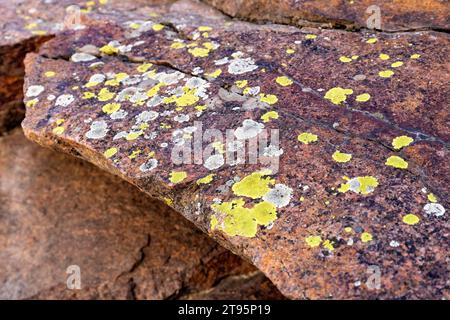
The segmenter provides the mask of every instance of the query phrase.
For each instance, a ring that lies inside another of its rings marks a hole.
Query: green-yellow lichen
[[[274,180],[269,177],[263,177],[269,174],[265,171],[260,172],[255,172],[245,177],[240,181],[236,183],[232,186],[232,190],[235,195],[240,196],[245,196],[250,198],[255,199],[259,198],[263,196],[270,190],[269,186],[274,184]]]
[[[261,116],[262,121],[265,123],[269,122],[272,119],[278,119],[279,117],[279,116],[278,112],[274,111],[268,111],[268,112]]]
[[[353,93],[353,89],[347,89],[339,87],[334,87],[327,91],[324,97],[324,98],[329,100],[333,103],[337,105],[341,104],[341,103],[346,101],[347,95],[349,95]]]
[[[406,136],[399,136],[395,138],[394,138],[392,142],[392,146],[397,150],[398,150],[411,144],[414,140],[413,138]]]
[[[398,156],[391,156],[386,160],[385,164],[389,166],[396,167],[394,168],[407,169],[408,167],[408,162],[405,161],[405,160]]]
[[[213,180],[214,174],[210,174],[206,176],[197,180],[196,182],[198,185],[203,184],[207,184],[211,182]]]
[[[274,104],[279,101],[278,100],[277,96],[272,94],[267,94],[261,93],[260,96],[260,101],[270,104],[270,105]]]
[[[276,83],[277,83],[282,86],[289,86],[294,82],[291,79],[285,76],[281,76],[276,78]]]
[[[298,141],[303,142],[301,143],[308,144],[314,142],[315,142],[318,140],[318,136],[314,134],[308,132],[304,132],[297,136]]]
[[[112,147],[108,149],[104,152],[105,159],[106,158],[110,158],[114,156],[116,153],[117,155],[118,149],[116,147]]]
[[[99,51],[107,55],[113,55],[118,53],[119,52],[118,48],[113,47],[115,46],[109,45],[105,45],[99,49]]]
[[[187,173],[183,171],[172,171],[170,174],[169,181],[175,184],[182,182],[187,176]]]
[[[401,61],[397,61],[393,63],[392,62],[391,67],[396,68],[397,68],[403,65],[403,62]]]
[[[361,235],[361,241],[365,243],[368,242],[372,241],[373,237],[372,236],[369,232],[363,232]]]
[[[212,207],[219,215],[223,216],[223,225],[218,227],[219,221],[215,215],[211,220],[211,225],[224,231],[227,235],[232,236],[254,237],[256,235],[258,223],[259,224],[266,226],[276,220],[276,209],[274,205],[265,201],[258,203],[250,208],[244,207],[245,201],[241,198],[219,204],[213,204]]]
[[[338,189],[338,191],[344,193],[350,190],[354,192],[366,195],[373,191],[378,185],[378,181],[375,177],[371,176],[360,176],[362,177],[358,177],[351,179],[344,177],[344,179],[348,181],[347,182],[341,185]]]
[[[370,94],[366,93],[364,93],[359,95],[358,95],[355,100],[358,102],[365,102],[369,101],[371,97]]]
[[[109,88],[102,88],[98,94],[98,100],[103,102],[105,101],[112,100],[110,99],[114,98],[115,94],[114,92],[111,92],[107,89]]]
[[[352,156],[351,154],[343,153],[338,150],[337,150],[333,153],[332,157],[336,162],[343,163],[347,162],[351,160]]]
[[[394,73],[392,70],[383,70],[385,71],[381,71],[378,73],[380,77],[385,78],[393,77],[391,76],[395,74]]]
[[[327,240],[324,241],[322,245],[322,246],[330,251],[333,251],[334,249],[333,243],[332,241],[327,239]]]
[[[102,108],[102,110],[104,113],[111,114],[118,111],[121,107],[122,106],[118,103],[107,103],[109,104],[105,104]]]
[[[305,241],[308,246],[312,248],[317,247],[321,244],[322,240],[320,236],[309,236],[305,238]]]
[[[419,223],[420,220],[419,217],[413,214],[406,214],[402,219],[402,221],[406,224],[410,225],[414,225],[418,223]]]
[[[438,200],[436,196],[432,193],[429,193],[427,196],[428,201],[433,202],[431,203],[436,203]]]

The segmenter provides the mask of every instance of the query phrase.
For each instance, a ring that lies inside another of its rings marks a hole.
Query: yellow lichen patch
[[[273,222],[277,217],[276,207],[271,203],[266,201],[261,201],[263,202],[258,203],[252,208],[250,209],[251,213],[254,217],[257,223],[266,226]]]
[[[162,83],[158,83],[147,91],[146,94],[148,97],[152,97],[156,95],[160,90],[161,86],[162,88]]]
[[[83,99],[90,99],[95,97],[96,96],[95,93],[91,92],[83,92],[82,100]]]
[[[43,30],[33,30],[32,33],[33,35],[42,36],[47,34],[47,31]]]
[[[216,204],[212,205],[213,209],[225,216],[223,219],[223,226],[219,227],[227,234],[232,236],[255,237],[257,230],[257,223],[250,213],[248,208],[243,208],[244,202],[242,199],[238,199],[229,202],[225,202],[221,204]]]
[[[350,233],[354,230],[350,227],[345,227],[344,230],[346,233]]]
[[[212,28],[208,26],[199,26],[198,29],[200,32],[207,32],[212,30]]]
[[[136,140],[139,136],[143,134],[143,132],[142,131],[138,131],[136,132],[132,132],[128,133],[126,137],[125,137],[127,141],[131,141]]]
[[[279,116],[278,112],[274,111],[270,111],[261,116],[262,121],[265,123],[269,122],[272,119],[278,119],[279,117]]]
[[[222,70],[220,69],[216,69],[216,70],[210,73],[204,74],[208,77],[212,78],[216,78],[220,76],[222,72]]]
[[[296,50],[290,48],[286,49],[286,51],[287,54],[292,54],[296,52],[294,51]]]
[[[182,107],[189,106],[195,104],[199,99],[199,97],[191,93],[186,93],[179,97],[175,100],[177,106]]]
[[[38,27],[38,24],[36,23],[31,23],[27,24],[24,28],[28,30],[34,29]]]
[[[385,164],[389,166],[396,167],[394,168],[407,169],[408,167],[408,162],[405,161],[405,160],[398,156],[391,156],[386,160]]]
[[[194,107],[196,111],[197,110],[198,112],[202,112],[207,109],[207,106],[205,105],[198,105]]]
[[[99,51],[107,55],[113,55],[118,53],[119,51],[119,49],[113,46],[108,44],[109,45],[105,45],[99,49]]]
[[[316,39],[317,37],[317,35],[313,34],[307,34],[305,37],[305,39],[309,40]]]
[[[115,94],[114,92],[111,92],[107,89],[109,88],[102,88],[98,94],[98,100],[103,102],[105,101],[112,100],[110,99],[114,98]]]
[[[266,226],[275,221],[277,217],[276,213],[276,209],[274,205],[265,201],[258,203],[251,208],[244,207],[245,203],[242,197],[228,202],[224,202],[220,204],[213,204],[212,209],[222,216],[223,224],[219,226],[219,219],[211,220],[211,224],[216,228],[223,230],[227,235],[232,236],[254,237],[256,235],[258,224]]]
[[[371,44],[373,44],[377,42],[379,40],[376,38],[371,38],[367,40],[366,43]]]
[[[334,249],[333,242],[327,239],[327,240],[324,241],[322,245],[322,246],[330,251],[333,251]]]
[[[141,154],[142,151],[138,149],[136,150],[135,150],[128,156],[130,159],[134,159],[140,154]]]
[[[213,177],[216,175],[212,174],[210,174],[206,176],[197,180],[196,182],[198,185],[202,184],[206,184],[210,183],[213,179]]]
[[[417,59],[421,57],[421,55],[419,54],[412,54],[410,57],[410,59]]]
[[[345,101],[347,97],[347,95],[349,95],[353,93],[353,89],[347,89],[339,87],[334,87],[327,91],[324,97],[324,98],[329,100],[333,103],[337,105],[338,105]]]
[[[278,100],[277,96],[272,94],[267,94],[261,93],[260,96],[260,101],[265,102],[271,105],[276,103]]]
[[[366,195],[372,192],[378,185],[378,181],[375,177],[371,176],[362,176],[360,177],[356,177],[352,179],[345,177],[343,178],[348,181],[347,182],[340,185],[340,186],[337,191],[344,193],[350,190],[356,193],[360,193],[361,194]]]
[[[164,204],[165,202],[168,206],[172,206],[173,204],[173,200],[171,198],[167,197],[163,198]]]
[[[235,183],[232,187],[233,193],[238,196],[245,196],[250,198],[255,199],[259,198],[263,196],[271,189],[268,187],[276,182],[272,178],[268,177],[263,177],[270,173],[267,171],[261,171],[259,172],[255,172],[245,177],[240,181]]]
[[[383,70],[385,71],[381,71],[377,74],[381,77],[384,78],[388,78],[393,76],[394,74],[395,73],[391,70]]]
[[[308,132],[304,132],[297,136],[298,141],[302,142],[303,144],[307,144],[315,142],[318,140],[318,136],[314,134]]]
[[[317,247],[321,244],[322,240],[320,236],[309,236],[305,238],[305,241],[308,246],[312,248]]]
[[[118,111],[121,107],[122,106],[118,103],[107,103],[109,104],[105,104],[102,108],[102,110],[104,113],[111,114]]]
[[[359,95],[358,95],[355,100],[358,102],[365,102],[369,101],[371,97],[370,94],[366,93],[364,93]]]
[[[241,88],[245,88],[248,84],[248,80],[238,80],[236,81],[235,82],[235,83],[237,87],[243,89]]]
[[[420,220],[419,217],[413,214],[406,214],[402,219],[402,221],[406,224],[410,225],[414,225],[418,223],[419,223]]]
[[[398,150],[411,144],[414,140],[413,138],[406,136],[402,135],[404,136],[399,136],[393,139],[392,144],[393,147],[397,150]]]
[[[396,68],[397,68],[403,65],[404,63],[401,61],[397,61],[391,64],[391,67]]]
[[[172,43],[170,47],[174,49],[181,49],[187,46],[183,43],[178,41],[176,41]]]
[[[141,26],[141,24],[139,23],[133,22],[135,23],[132,23],[129,25],[131,29],[135,29],[135,30],[140,28]]]
[[[210,222],[210,226],[211,230],[215,230],[219,222],[216,216],[214,215],[212,215],[211,218]]]
[[[58,126],[56,127],[52,130],[53,133],[57,135],[61,135],[63,132],[64,134],[65,128],[61,126]]]
[[[289,78],[285,76],[281,76],[276,78],[276,83],[277,83],[282,86],[288,86],[292,85],[293,81]]]
[[[337,150],[333,153],[332,157],[336,162],[343,163],[347,162],[351,160],[352,156],[351,154],[343,153],[338,150]]]
[[[436,196],[432,193],[429,193],[427,196],[428,201],[433,202],[431,203],[436,203],[438,200]]]
[[[25,105],[27,108],[31,108],[35,106],[39,101],[36,97],[35,99],[29,100],[25,103]]]
[[[206,48],[201,48],[195,47],[197,48],[190,48],[188,51],[189,53],[195,57],[207,57],[209,54],[210,50]]]
[[[176,184],[182,182],[187,177],[187,173],[184,171],[172,171],[170,174],[169,181],[172,183]]]
[[[361,235],[361,241],[365,243],[372,241],[373,239],[372,235],[368,232],[363,232]]]
[[[383,53],[379,55],[379,58],[382,60],[386,60],[390,59],[390,56],[386,54],[383,54]]]
[[[153,64],[151,63],[145,63],[143,64],[142,64],[136,68],[138,72],[145,73],[143,72],[149,71],[147,70],[153,66]]]
[[[340,61],[344,63],[348,63],[352,61],[352,59],[346,56],[341,56],[339,59]]]
[[[162,30],[164,27],[164,25],[157,23],[159,24],[154,24],[152,27],[153,30],[157,32]]]
[[[47,71],[44,73],[45,77],[50,78],[55,76],[56,74],[56,72],[52,71]]]
[[[116,147],[112,147],[108,149],[104,152],[104,157],[106,158],[110,158],[114,156],[116,153],[117,155],[118,149]]]

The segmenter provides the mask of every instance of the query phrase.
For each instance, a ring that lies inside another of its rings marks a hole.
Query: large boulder
[[[220,15],[203,15],[197,4],[184,3],[155,18],[139,14],[118,15],[106,22],[94,22],[81,30],[66,32],[43,45],[38,54],[30,54],[26,60],[25,102],[27,109],[23,126],[26,136],[42,145],[81,157],[135,185],[148,194],[164,201],[226,247],[249,260],[269,277],[285,295],[291,298],[448,298],[446,290],[447,215],[449,190],[447,85],[448,34],[434,31],[391,33],[366,31],[354,32],[255,24],[231,20]],[[251,146],[259,137],[261,149],[251,152]],[[234,159],[235,152],[247,152],[247,158]],[[262,138],[266,134],[275,139],[269,144]]]

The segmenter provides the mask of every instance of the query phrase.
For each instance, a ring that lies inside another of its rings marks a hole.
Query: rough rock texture
[[[404,0],[400,1],[384,0],[373,1],[369,0],[333,0],[329,1],[317,0],[244,0],[203,0],[230,16],[255,21],[266,21],[301,26],[318,26],[332,28],[358,29],[367,27],[367,21],[376,12],[373,6],[378,6],[381,19],[381,30],[388,31],[393,31],[421,29],[427,29],[448,30],[450,23],[450,7],[447,0]]]
[[[195,294],[211,300],[220,297],[235,299],[269,298],[280,299],[281,295],[264,275],[249,264],[220,246],[165,205],[148,197],[129,184],[80,160],[44,149],[26,140],[19,128],[9,135],[0,138],[0,274],[0,299],[65,299],[183,299]],[[66,267],[77,264],[81,269],[81,290],[68,290],[66,286]]]
[[[99,0],[93,1],[71,0],[1,0],[0,5],[0,11],[2,15],[0,22],[0,135],[18,125],[23,118],[24,113],[22,88],[24,72],[23,60],[28,52],[36,51],[42,43],[49,39],[54,35],[66,30],[81,28],[82,23],[87,23],[92,19],[107,20],[118,12],[126,13],[135,11],[154,16],[167,11],[173,0],[135,0],[131,1],[117,0]],[[79,8],[77,12],[75,7]]]
[[[286,296],[293,298],[448,298],[448,234],[447,215],[449,186],[448,139],[448,34],[438,32],[376,33],[294,28],[276,25],[258,25],[228,20],[218,14],[205,14],[184,2],[164,15],[151,19],[140,15],[116,16],[114,21],[93,24],[82,30],[64,33],[45,44],[38,55],[28,55],[26,62],[27,77],[25,85],[27,112],[23,127],[27,136],[40,144],[81,157],[132,183],[150,195],[163,200],[232,251],[247,258],[270,278]],[[229,154],[244,148],[246,139],[263,135],[264,129],[279,129],[280,143],[264,148],[258,163],[229,163]],[[204,158],[177,164],[172,156],[172,150],[197,143],[206,151]],[[214,135],[197,142],[200,125],[204,130],[214,128],[225,134],[227,129],[233,129],[232,136],[239,141],[227,144]],[[278,158],[281,164],[270,171],[266,168]],[[55,73],[50,79],[44,75],[50,71]]]

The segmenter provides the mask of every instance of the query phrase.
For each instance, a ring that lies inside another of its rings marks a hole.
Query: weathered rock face
[[[42,43],[48,40],[54,35],[66,30],[81,28],[83,24],[87,23],[92,19],[107,20],[118,12],[141,12],[145,14],[154,16],[167,11],[173,0],[136,0],[132,1],[106,0],[91,1],[71,0],[46,1],[41,0],[1,0],[0,5],[0,11],[2,15],[0,22],[0,134],[13,128],[20,123],[24,116],[23,97],[23,87],[24,68],[23,63],[26,53],[36,51]]]
[[[261,272],[217,244],[165,205],[151,199],[127,183],[98,169],[87,163],[42,148],[26,140],[20,130],[14,130],[11,135],[0,138],[0,262],[0,299],[22,299],[26,298],[53,299],[71,298],[80,299],[184,299],[196,294],[204,298],[226,297],[232,299],[265,298],[282,298],[280,294]],[[68,290],[66,284],[67,277],[66,269],[71,265],[79,265],[81,273],[81,290]],[[240,286],[248,289],[239,291]]]
[[[293,298],[448,298],[446,288],[447,253],[448,163],[448,34],[436,32],[390,33],[349,32],[333,30],[305,29],[273,25],[260,26],[197,13],[185,2],[165,15],[155,18],[115,15],[115,21],[94,23],[82,30],[66,33],[53,39],[41,48],[39,55],[29,55],[26,60],[27,76],[24,90],[27,113],[23,126],[27,137],[41,144],[81,157],[131,182],[150,195],[163,200],[225,246],[248,259],[268,276],[286,296]],[[230,157],[236,152],[249,152],[246,143],[267,134],[274,135],[279,129],[279,143],[262,144],[258,161]],[[174,150],[190,153],[182,163]],[[233,141],[221,139],[230,128]],[[181,6],[191,14],[181,13]]]
[[[359,1],[337,0],[326,1],[316,0],[299,1],[295,0],[231,0],[227,1],[217,0],[202,0],[212,5],[230,16],[255,21],[266,21],[301,26],[316,26],[336,28],[357,29],[366,27],[369,19],[369,26],[373,25],[373,20],[378,12],[381,19],[381,30],[390,31],[395,31],[419,29],[448,29],[450,22],[450,8],[446,0],[430,0],[426,1],[416,0],[391,1],[387,0],[376,1],[366,0]]]

